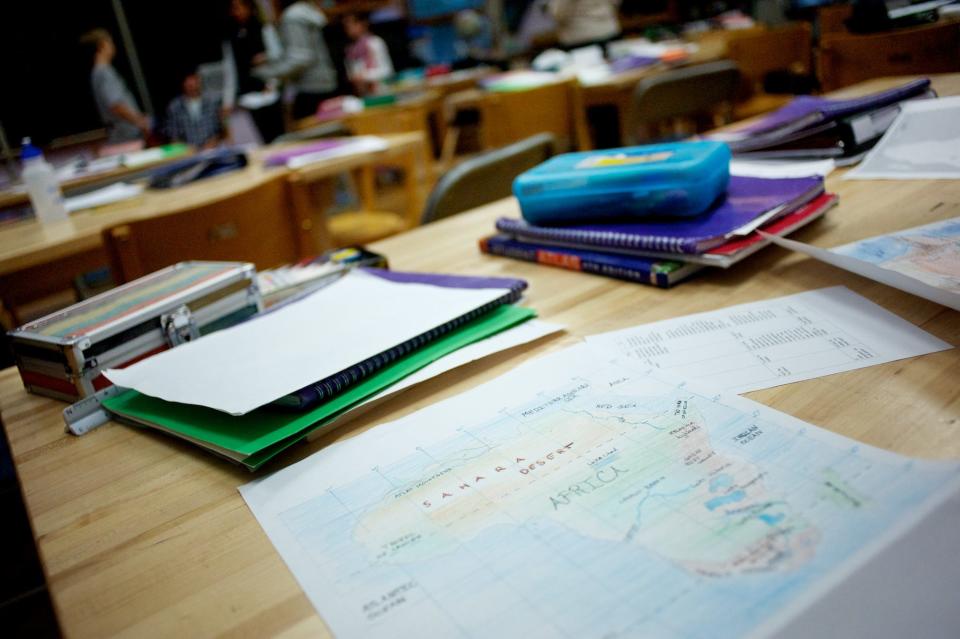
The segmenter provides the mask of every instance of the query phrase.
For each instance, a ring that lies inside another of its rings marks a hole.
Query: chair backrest
[[[345,137],[351,134],[350,130],[341,122],[335,121],[311,127],[282,134],[273,140],[273,143],[284,143],[304,141],[335,137]]]
[[[309,232],[309,226],[298,223],[289,203],[286,182],[279,176],[241,192],[211,203],[170,214],[131,222],[103,230],[103,240],[117,283],[126,282],[177,262],[187,260],[247,261],[255,263],[258,268],[269,268],[303,258],[308,246],[302,234]]]
[[[493,149],[520,141],[540,133],[550,133],[554,135],[559,148],[568,149],[573,136],[575,81],[562,81],[524,90],[503,92],[487,92],[479,103],[481,118],[480,129],[482,146],[486,149]]]
[[[742,75],[745,92],[744,97],[762,90],[764,79],[769,73],[777,71],[789,71],[802,76],[812,71],[812,36],[810,26],[806,23],[793,23],[782,27],[765,30],[750,30],[740,34],[736,32],[732,33],[727,43],[727,56],[736,63]]]
[[[722,109],[728,111],[736,93],[740,76],[737,65],[728,59],[676,69],[658,74],[640,81],[634,89],[629,118],[629,127],[625,134],[625,142],[634,144],[637,127],[667,120],[712,114]]]
[[[552,156],[556,147],[556,139],[551,133],[541,133],[511,145],[491,151],[462,162],[443,176],[434,188],[426,204],[421,222],[425,224],[511,195],[513,179],[521,173],[543,162]]]
[[[817,72],[822,91],[830,91],[873,78],[885,76],[952,72],[960,70],[960,21],[942,21],[931,25],[867,35],[843,33],[822,34],[817,62]]]

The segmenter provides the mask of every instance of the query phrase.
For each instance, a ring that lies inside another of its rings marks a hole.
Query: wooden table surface
[[[0,373],[0,407],[54,604],[64,633],[71,637],[205,635],[294,637],[324,635],[328,631],[236,491],[253,475],[175,439],[111,423],[81,438],[64,435],[60,413],[64,404],[25,394],[13,369]],[[844,285],[953,345],[960,345],[960,313],[773,246],[728,271],[710,271],[667,291],[478,253],[475,240],[492,231],[495,217],[519,213],[514,199],[507,199],[375,244],[371,248],[388,256],[393,268],[521,277],[531,282],[526,301],[544,319],[565,324],[569,333],[479,361],[423,384],[371,410],[352,423],[285,454],[281,463],[294,462],[325,445],[473,387],[528,359],[563,347],[588,334],[835,285]],[[923,458],[960,459],[960,350],[951,350],[751,393],[746,396],[816,425],[875,446]],[[840,193],[841,203],[823,219],[794,234],[797,239],[824,247],[960,215],[960,181],[841,181],[837,173],[828,178],[828,190]],[[941,92],[960,92],[960,75],[937,80]],[[871,83],[859,90],[875,90],[885,83]]]
[[[115,225],[176,212],[210,203],[236,194],[270,180],[286,178],[290,172],[284,167],[266,168],[261,160],[271,153],[291,145],[262,147],[251,154],[248,166],[241,170],[211,178],[170,190],[148,190],[135,198],[73,213],[67,221],[44,225],[32,219],[0,227],[0,275],[59,259],[101,246],[101,230]],[[312,181],[376,162],[395,151],[408,149],[410,145],[420,143],[419,134],[384,135],[390,146],[386,152],[367,152],[315,164],[300,171]]]
[[[79,174],[61,182],[62,189],[70,195],[69,191],[84,186],[117,181],[132,174],[137,174],[143,171],[184,159],[194,152],[190,150],[185,153],[158,159],[136,166],[121,166],[101,172],[86,174]],[[0,209],[24,204],[29,202],[29,197],[22,182],[17,182],[0,191]]]

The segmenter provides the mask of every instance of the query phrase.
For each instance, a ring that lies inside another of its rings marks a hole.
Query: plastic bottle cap
[[[24,161],[30,160],[36,158],[42,158],[43,156],[42,151],[31,143],[31,139],[29,137],[25,137],[22,141],[21,159]]]

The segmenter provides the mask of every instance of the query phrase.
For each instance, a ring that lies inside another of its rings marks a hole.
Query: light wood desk
[[[626,131],[629,124],[629,113],[634,87],[642,80],[654,76],[672,68],[715,61],[721,59],[726,55],[726,40],[739,31],[711,31],[700,35],[695,42],[698,47],[697,51],[681,63],[668,65],[661,63],[616,74],[598,82],[587,84],[579,84],[575,98],[576,104],[574,125],[578,150],[589,150],[595,148],[587,117],[587,110],[592,107],[607,105],[615,107],[620,132]]]
[[[429,89],[408,95],[401,95],[396,103],[369,107],[355,113],[351,113],[335,118],[321,120],[312,116],[301,119],[293,123],[294,130],[300,130],[325,123],[340,122],[355,135],[380,135],[410,132],[422,132],[427,140],[442,139],[443,129],[442,106],[442,96],[440,91]]]
[[[69,195],[69,191],[80,187],[111,183],[142,172],[189,157],[194,151],[188,152],[170,157],[162,158],[133,167],[122,166],[102,172],[87,174],[80,174],[61,182],[62,189]],[[23,183],[18,183],[0,191],[0,209],[16,206],[29,203],[29,196],[25,190],[19,190]]]
[[[405,186],[408,203],[408,218],[417,219],[420,209],[418,181],[427,164],[424,139],[418,132],[383,136],[389,147],[384,151],[360,153],[323,162],[292,172],[283,167],[263,167],[263,158],[281,147],[265,147],[252,152],[248,166],[244,169],[170,190],[149,190],[132,199],[74,213],[66,221],[45,225],[31,219],[0,227],[0,300],[17,296],[25,287],[40,292],[61,288],[76,274],[108,263],[102,247],[101,234],[103,230],[117,225],[200,207],[235,195],[268,181],[289,179],[294,202],[303,218],[311,218],[316,242],[313,252],[329,248],[321,212],[333,197],[329,179],[343,172],[354,171],[359,177],[361,203],[365,209],[374,209],[373,167],[377,164],[395,162],[405,168]],[[286,206],[286,202],[278,202],[276,206]]]
[[[326,628],[236,491],[252,475],[172,438],[111,423],[81,438],[64,435],[60,414],[63,404],[24,393],[13,369],[0,373],[0,406],[60,626],[68,636],[326,636]],[[475,240],[491,232],[496,216],[518,214],[515,201],[507,199],[372,245],[374,250],[387,254],[394,268],[524,277],[531,282],[527,301],[544,319],[567,324],[569,335],[542,341],[453,371],[372,409],[349,426],[285,454],[283,462],[293,462],[327,444],[478,385],[525,360],[572,343],[587,334],[834,285],[844,285],[946,341],[960,346],[960,313],[772,246],[730,271],[711,271],[669,291],[480,254]],[[882,448],[925,458],[960,458],[960,350],[952,350],[747,394],[750,398],[827,429]],[[842,182],[836,174],[828,179],[828,189],[840,194],[842,203],[822,220],[795,234],[798,239],[826,247],[909,226],[960,215],[960,183],[954,181]],[[941,92],[960,92],[960,75],[936,82]]]

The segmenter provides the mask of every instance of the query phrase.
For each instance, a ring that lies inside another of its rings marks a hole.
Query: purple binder
[[[832,99],[813,96],[799,96],[780,109],[762,118],[758,121],[729,133],[734,137],[727,141],[735,152],[739,139],[757,141],[752,139],[761,136],[774,138],[792,133],[821,123],[880,108],[926,93],[930,90],[930,79],[918,79],[887,90],[851,99]],[[725,140],[726,134],[722,133],[715,137]]]

